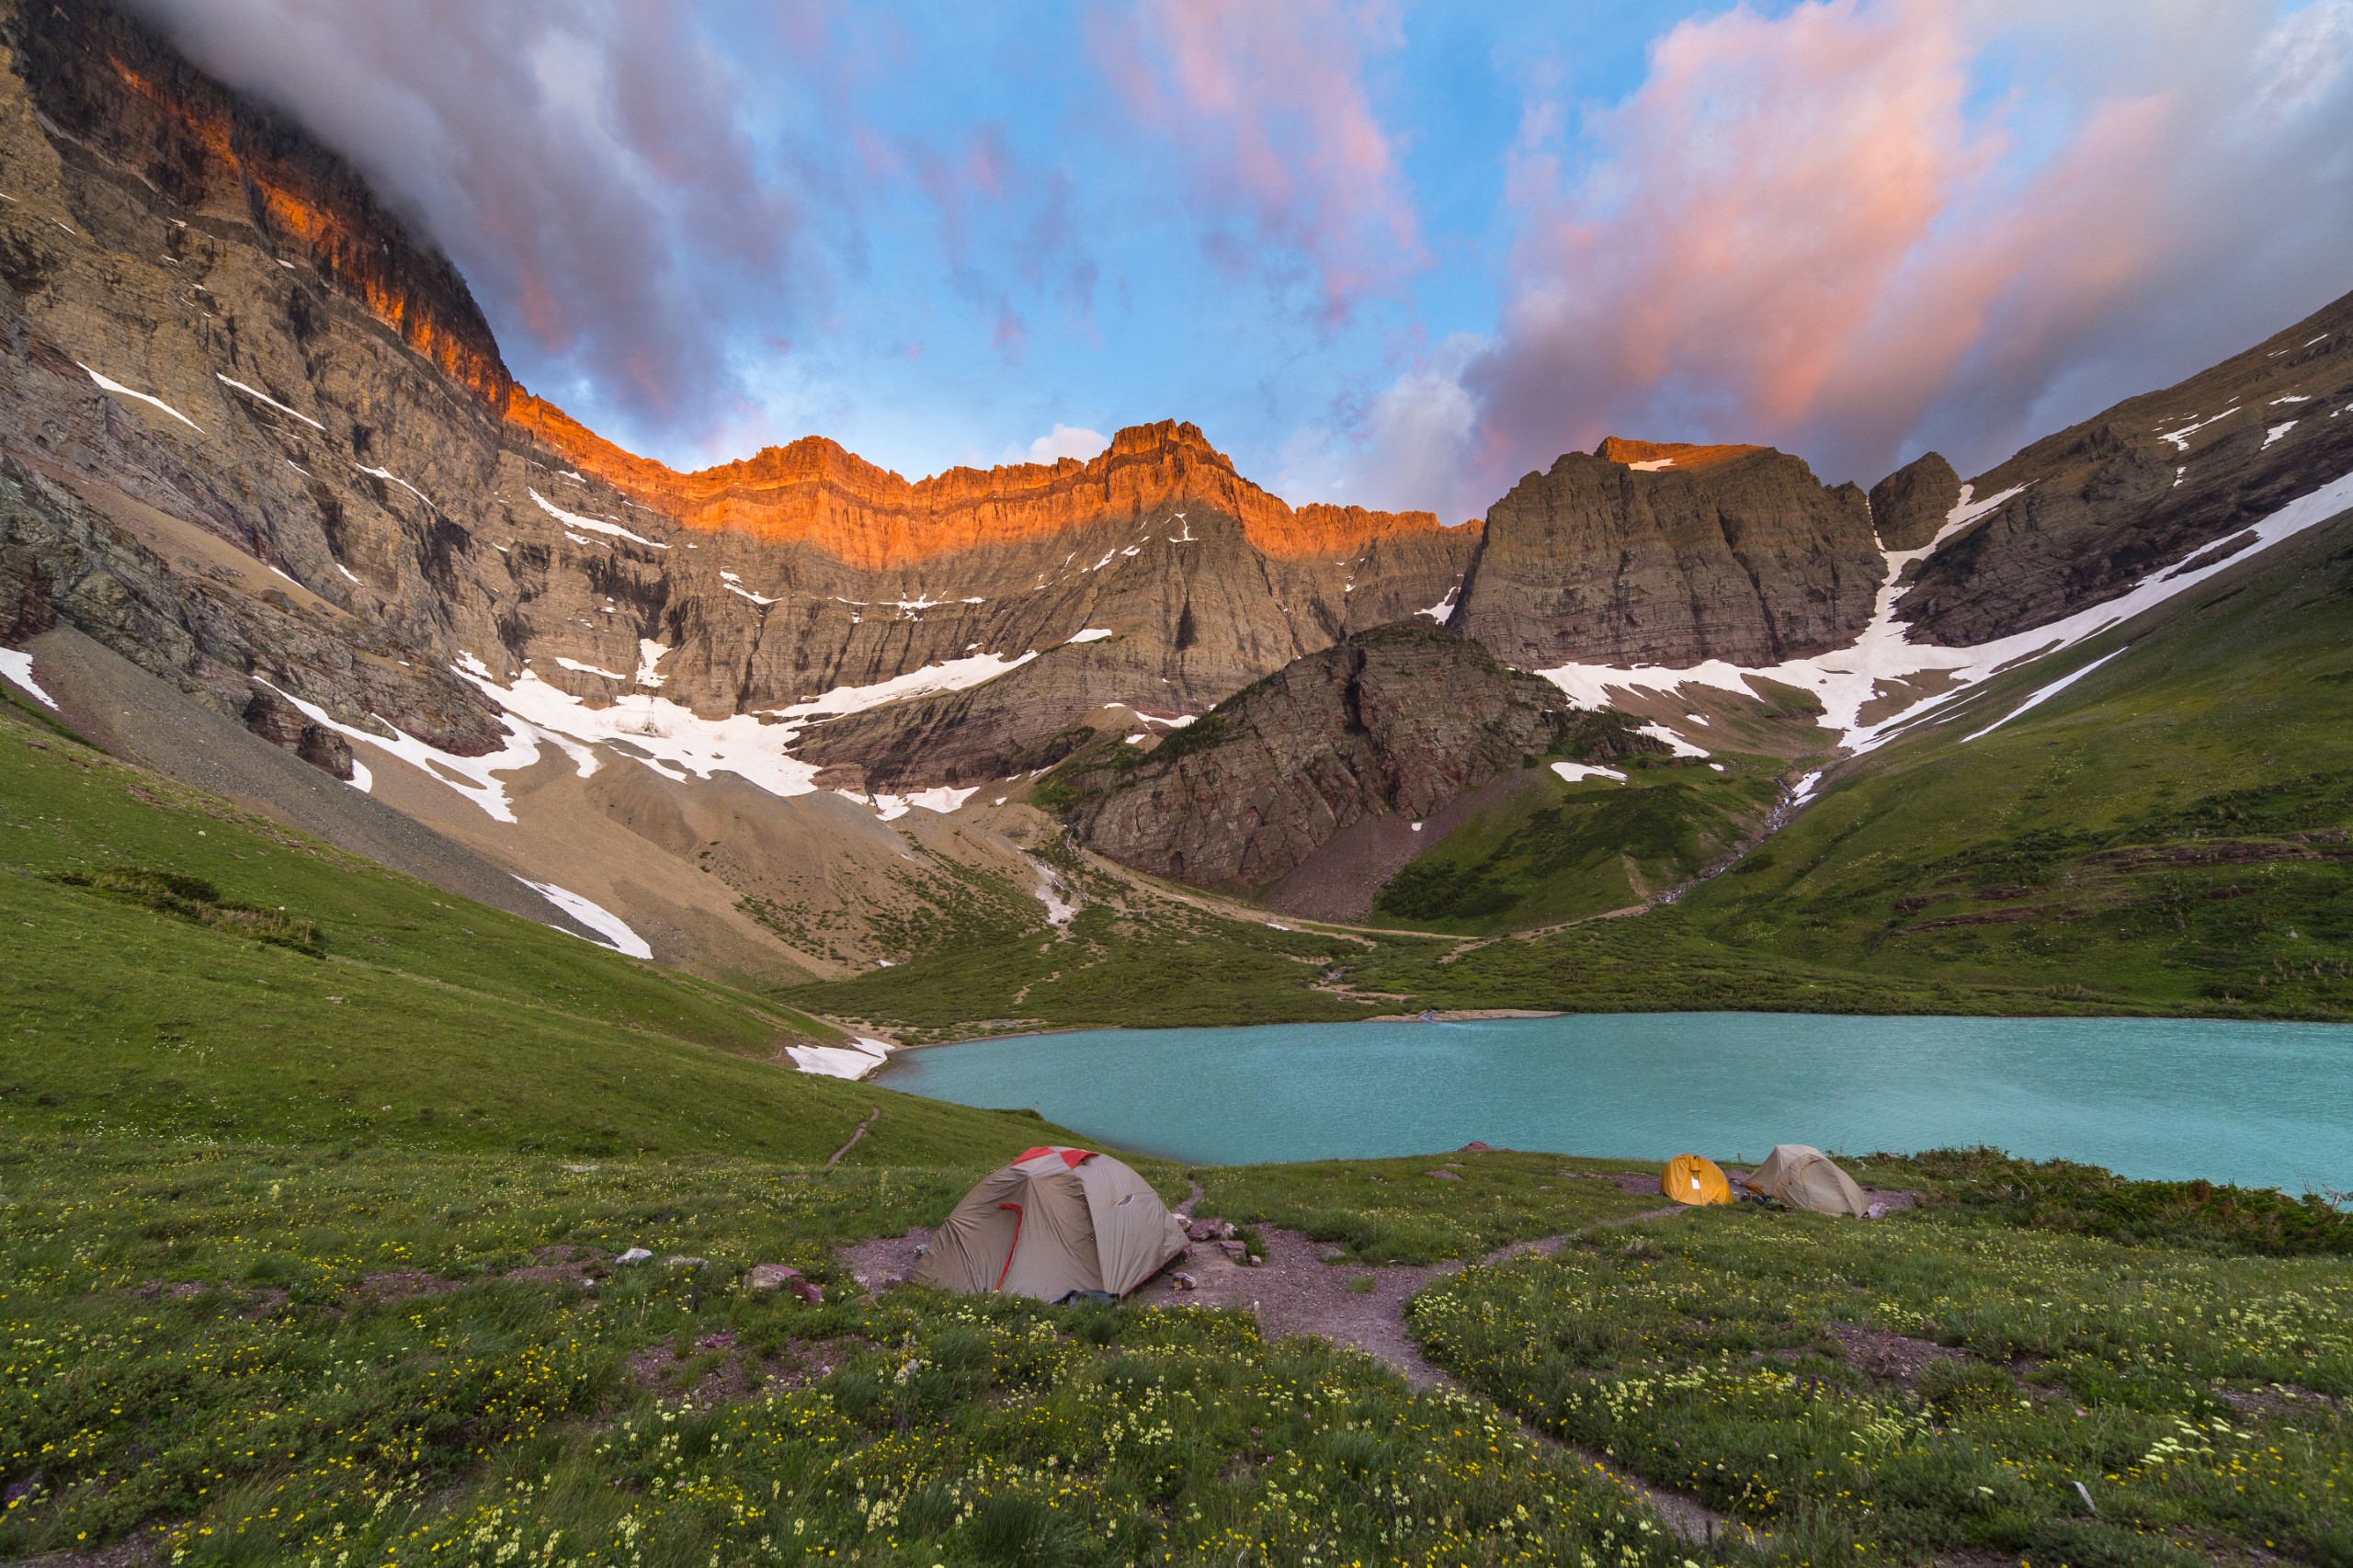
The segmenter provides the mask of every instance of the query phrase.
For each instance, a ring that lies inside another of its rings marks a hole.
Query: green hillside
[[[838,1033],[779,1004],[624,958],[566,934],[455,898],[94,751],[14,704],[0,706],[0,928],[11,932],[0,990],[0,1091],[14,1124],[77,1135],[595,1153],[692,1150],[807,1161],[837,1149],[873,1105],[892,1106],[850,1157],[906,1163],[983,1159],[1003,1139],[992,1117],[798,1074],[778,1060],[781,1046]]]
[[[1869,759],[1733,874],[1705,884],[1685,902],[1690,928],[1727,945],[1908,981],[2038,984],[2132,1004],[2273,1016],[2347,1017],[2353,1007],[2353,523],[2338,523],[2217,581],[2150,627],[2120,627],[2064,656],[2007,676],[1944,721]],[[2129,644],[2129,651],[2029,712],[1971,741],[2039,687]]]

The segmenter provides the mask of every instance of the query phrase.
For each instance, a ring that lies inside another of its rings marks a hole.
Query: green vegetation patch
[[[1802,812],[1770,843],[1770,865],[1707,883],[1687,900],[1693,928],[1728,945],[1886,976],[2036,986],[2103,1004],[2222,1016],[2336,1018],[2353,1017],[2353,688],[2345,650],[2353,635],[2353,524],[2341,523],[2239,567],[2240,585],[2181,607],[2102,668],[2034,710],[1978,734],[2057,672],[2041,664],[1994,683],[1943,721],[1889,746]],[[2094,643],[2068,656],[2076,665],[2123,644]]]
[[[1353,1262],[1427,1264],[1450,1258],[1476,1259],[1509,1244],[1563,1234],[1595,1223],[1657,1210],[1666,1202],[1655,1184],[1660,1166],[1643,1162],[1596,1160],[1537,1153],[1469,1150],[1403,1159],[1323,1162],[1194,1170],[1205,1194],[1199,1210],[1238,1221],[1279,1225],[1344,1250]],[[1652,1177],[1648,1192],[1628,1192],[1615,1177],[1630,1173]]]
[[[1881,1187],[1925,1187],[1939,1209],[2021,1228],[2054,1230],[2130,1243],[2231,1255],[2270,1256],[2353,1255],[2353,1213],[2345,1207],[2352,1195],[2310,1192],[2294,1197],[2275,1189],[2217,1185],[2202,1179],[2165,1181],[2127,1179],[2098,1166],[2061,1160],[2026,1161],[1990,1148],[1932,1151],[1911,1156],[1870,1155],[1870,1180]]]
[[[1994,1552],[2011,1562],[2188,1565],[2220,1559],[2353,1563],[2352,1278],[2333,1259],[2225,1258],[2133,1248],[2100,1240],[1903,1216],[1876,1223],[1720,1209],[1667,1222],[1591,1234],[1552,1258],[1529,1257],[1439,1280],[1410,1306],[1413,1332],[1436,1361],[1541,1428],[1770,1531],[1784,1561],[1916,1562],[1942,1553]]]
[[[1611,764],[1628,774],[1627,782],[1588,780],[1568,785],[1551,776],[1466,824],[1392,877],[1375,905],[1378,916],[1451,930],[1483,932],[1583,917],[1629,906],[1679,883],[1726,855],[1770,806],[1780,788],[1771,774],[1756,768],[1721,776],[1701,767],[1632,756]]]
[[[165,915],[261,941],[270,942],[316,956],[322,951],[322,938],[313,921],[226,899],[213,884],[202,879],[149,868],[118,866],[89,874],[70,871],[51,873],[51,881],[125,900]]]

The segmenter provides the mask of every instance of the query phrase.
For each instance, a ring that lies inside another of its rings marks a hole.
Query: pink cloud
[[[1249,0],[1140,0],[1129,17],[1089,23],[1092,50],[1133,122],[1167,142],[1180,164],[1187,201],[1202,225],[1201,244],[1213,263],[1236,273],[1265,267],[1279,283],[1306,282],[1314,316],[1330,326],[1346,321],[1364,298],[1392,288],[1421,257],[1420,226],[1390,137],[1373,109],[1365,81],[1370,55],[1399,41],[1394,19],[1386,5],[1328,0],[1267,6]]]
[[[1557,105],[1532,104],[1510,186],[1521,222],[1495,342],[1461,375],[1479,414],[1461,462],[1488,494],[1602,435],[1769,441],[1803,453],[1832,476],[1871,481],[1917,449],[1941,445],[1967,472],[2114,400],[2199,369],[2343,292],[2353,225],[2353,160],[2343,153],[2353,3],[2325,0],[2282,17],[2270,0],[2172,8],[2097,0],[2053,11],[1997,0],[1812,0],[1771,19],[1745,8],[1679,25],[1656,41],[1643,86],[1586,123],[1597,159],[1563,176]],[[1376,504],[1422,504],[1406,494],[1365,495]]]

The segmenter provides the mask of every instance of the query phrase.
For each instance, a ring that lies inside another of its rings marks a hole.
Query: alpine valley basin
[[[1685,1150],[1756,1160],[1780,1142],[1851,1153],[1992,1144],[2026,1158],[2066,1157],[2143,1178],[2197,1178],[2301,1191],[2353,1189],[2353,1026],[2131,1018],[2014,1018],[1692,1013],[1596,1015],[1487,1020],[1088,1031],[1009,1037],[906,1052],[880,1079],[894,1089],[978,1107],[1025,1108],[1116,1145],[1202,1165],[1428,1154],[1471,1142],[1584,1155],[1662,1159]]]

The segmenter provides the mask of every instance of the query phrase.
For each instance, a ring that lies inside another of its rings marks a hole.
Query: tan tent
[[[1777,1145],[1768,1158],[1745,1179],[1747,1187],[1792,1209],[1860,1217],[1866,1214],[1866,1199],[1858,1185],[1819,1150],[1807,1145]]]
[[[1661,1192],[1677,1203],[1688,1206],[1724,1205],[1733,1201],[1727,1179],[1720,1167],[1703,1156],[1688,1153],[1677,1155],[1666,1164],[1661,1180]]]
[[[1007,1293],[1053,1301],[1075,1292],[1098,1291],[1123,1298],[1186,1249],[1186,1229],[1135,1171],[1108,1155],[1077,1149],[1041,1145],[1029,1149],[972,1188],[944,1222],[913,1277],[914,1282],[964,1294]]]

